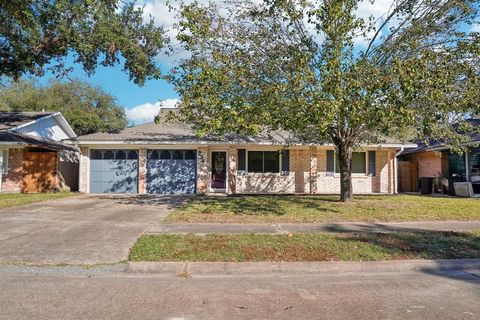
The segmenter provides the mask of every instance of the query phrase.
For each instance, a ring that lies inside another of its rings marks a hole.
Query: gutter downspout
[[[465,171],[466,175],[465,176],[468,183],[470,181],[469,162],[469,152],[467,149],[465,152],[465,167],[466,173]]]
[[[397,157],[403,152],[404,148],[403,145],[395,155],[394,164],[394,194],[398,194],[398,159]]]

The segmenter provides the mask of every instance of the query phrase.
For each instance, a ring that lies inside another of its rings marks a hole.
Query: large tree
[[[408,130],[418,136],[433,136],[451,141],[459,140],[450,124],[479,109],[479,34],[469,31],[477,16],[478,4],[472,0],[393,0],[389,11],[377,18],[363,18],[356,15],[360,0],[266,0],[261,3],[245,0],[181,4],[178,39],[191,54],[169,75],[181,97],[181,118],[193,124],[200,134],[222,134],[229,132],[255,135],[261,131],[286,130],[296,137],[334,145],[338,156],[341,176],[341,201],[352,200],[351,164],[353,150],[362,144],[379,142],[386,136],[395,136]]]
[[[108,131],[113,131],[125,128],[127,122],[124,108],[117,103],[115,98],[98,87],[76,80],[65,82],[53,81],[48,84],[43,86],[32,80],[21,80],[23,81],[13,82],[8,86],[0,89],[0,111],[60,111],[72,127],[77,135],[83,135],[99,131],[103,132]]]
[[[92,74],[98,65],[111,66],[123,62],[123,69],[136,84],[143,84],[148,78],[159,78],[160,70],[155,59],[167,42],[162,28],[155,26],[153,19],[146,21],[142,18],[142,8],[136,7],[133,1],[103,0],[1,0],[0,5],[0,76],[18,79],[25,74],[42,75],[47,68],[63,77],[71,68],[65,64],[65,58],[70,55],[76,64],[80,64],[87,73]]]

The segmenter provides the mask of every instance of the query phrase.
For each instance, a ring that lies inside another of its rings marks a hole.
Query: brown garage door
[[[23,169],[24,173],[23,182],[23,192],[31,193],[55,191],[57,188],[57,152],[45,151],[33,152],[35,151],[26,151],[24,154]]]

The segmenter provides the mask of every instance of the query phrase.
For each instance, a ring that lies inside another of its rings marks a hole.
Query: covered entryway
[[[196,150],[148,150],[147,155],[146,193],[169,194],[194,194],[196,190]]]
[[[90,193],[138,193],[138,150],[92,150],[90,157]]]

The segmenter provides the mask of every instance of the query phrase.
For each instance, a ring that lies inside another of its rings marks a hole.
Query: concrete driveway
[[[39,203],[18,207],[0,210],[0,261],[33,263],[34,264],[57,264],[61,263],[76,264],[112,263],[127,259],[129,251],[139,236],[154,224],[167,216],[170,211],[184,199],[177,196],[156,196],[144,195],[140,196],[116,195],[83,195],[75,197]]]

